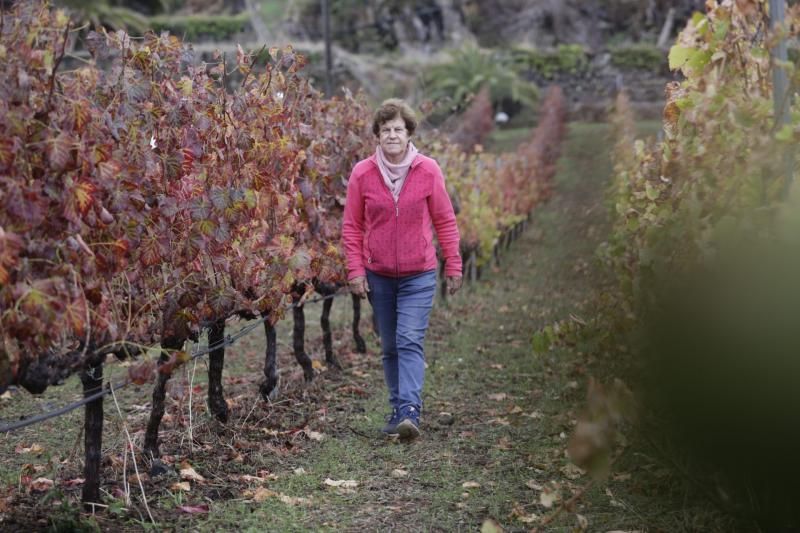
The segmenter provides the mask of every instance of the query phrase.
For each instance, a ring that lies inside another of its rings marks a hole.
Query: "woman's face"
[[[404,121],[401,117],[397,117],[383,123],[379,129],[379,143],[385,155],[390,159],[399,160],[404,156],[409,142],[409,136]]]

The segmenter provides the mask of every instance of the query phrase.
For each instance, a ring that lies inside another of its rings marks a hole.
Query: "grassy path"
[[[407,446],[375,436],[386,411],[377,344],[373,339],[369,355],[356,370],[367,396],[350,403],[347,415],[328,420],[319,428],[331,437],[286,462],[283,471],[302,468],[302,473],[277,479],[270,488],[282,494],[312,498],[312,505],[289,506],[274,498],[257,508],[232,502],[219,509],[203,527],[214,528],[236,523],[256,529],[263,523],[278,530],[308,529],[476,531],[488,517],[512,529],[531,527],[547,510],[539,504],[539,488],[556,481],[566,494],[586,482],[564,457],[566,438],[572,427],[572,410],[581,404],[586,380],[579,360],[554,353],[552,357],[536,358],[530,347],[530,334],[539,326],[577,311],[593,280],[589,266],[603,220],[602,193],[608,174],[607,152],[597,145],[608,133],[603,125],[574,125],[562,161],[555,197],[536,214],[528,230],[503,257],[503,264],[453,301],[435,309],[427,342],[428,370],[423,421],[424,438]],[[357,481],[355,489],[329,489],[320,483],[326,479]],[[453,425],[442,424],[441,411],[453,414]],[[335,389],[339,384],[325,383],[322,387]]]

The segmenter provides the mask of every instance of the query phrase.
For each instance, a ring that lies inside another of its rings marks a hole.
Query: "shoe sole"
[[[407,440],[412,440],[420,436],[420,431],[418,427],[413,424],[410,420],[404,420],[396,427],[396,431],[400,439]]]

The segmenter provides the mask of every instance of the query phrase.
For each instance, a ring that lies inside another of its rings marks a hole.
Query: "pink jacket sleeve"
[[[366,275],[362,255],[364,232],[364,202],[359,179],[354,169],[348,181],[342,233],[342,238],[344,246],[347,266],[347,280],[357,277]]]
[[[442,251],[445,262],[445,276],[462,276],[462,262],[460,252],[460,235],[457,227],[455,213],[447,190],[442,172],[438,164],[435,164],[433,179],[433,191],[428,201],[428,205],[432,220]]]

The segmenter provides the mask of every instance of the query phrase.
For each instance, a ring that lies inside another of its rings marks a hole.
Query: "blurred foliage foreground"
[[[785,126],[776,120],[773,105],[771,49],[782,35],[794,37],[800,23],[800,7],[789,8],[785,28],[770,33],[766,1],[710,2],[706,15],[697,14],[680,35],[670,54],[670,68],[681,71],[686,80],[668,84],[661,142],[636,140],[630,106],[624,91],[619,97],[613,119],[616,133],[615,178],[609,193],[612,229],[598,253],[615,281],[596,295],[603,310],[588,331],[601,332],[610,349],[627,344],[637,356],[626,363],[642,414],[636,428],[662,452],[662,458],[723,510],[740,519],[747,529],[786,530],[800,526],[798,475],[800,458],[795,452],[800,436],[800,329],[796,325],[800,304],[800,188],[789,181],[792,153],[800,134],[800,110],[786,98],[778,98],[790,106],[791,123]],[[569,447],[572,460],[598,474],[606,473],[615,456],[613,449],[625,407],[617,385],[606,397],[591,389],[588,414],[579,422]],[[547,347],[565,328],[551,328],[533,335],[535,348]],[[791,85],[796,86],[799,74],[786,63]]]

